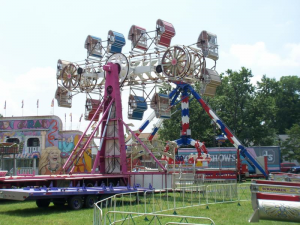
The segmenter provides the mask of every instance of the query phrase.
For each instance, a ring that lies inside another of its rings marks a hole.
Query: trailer
[[[102,199],[109,197],[116,194],[127,193],[132,193],[149,191],[153,190],[150,183],[149,188],[141,188],[139,184],[131,186],[119,186],[118,182],[115,187],[111,182],[107,187],[103,181],[99,187],[97,183],[92,187],[87,187],[84,182],[81,186],[79,181],[77,185],[74,188],[71,181],[69,187],[54,187],[52,182],[49,187],[44,186],[42,187],[35,186],[30,186],[20,189],[0,189],[0,199],[14,200],[19,201],[23,201],[36,200],[36,205],[40,208],[44,208],[49,206],[51,202],[56,206],[65,206],[66,202],[70,209],[77,210],[81,209],[83,207],[89,208],[93,208],[95,202]]]

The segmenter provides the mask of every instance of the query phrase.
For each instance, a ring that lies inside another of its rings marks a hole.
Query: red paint
[[[272,200],[289,201],[294,201],[299,202],[300,200],[300,196],[292,195],[276,194],[269,194],[261,193],[257,193],[256,195],[257,199],[266,200]]]
[[[57,122],[56,120],[52,120],[51,124],[50,122],[50,128],[51,126],[54,122],[54,126],[53,127],[54,131],[48,134],[48,142],[53,146],[54,146],[53,142],[50,140],[54,140],[55,138],[54,134],[53,136],[52,134],[58,131]]]
[[[285,182],[277,181],[261,180],[253,180],[258,184],[263,184],[276,185],[291,186],[300,187],[300,183],[292,182]]]

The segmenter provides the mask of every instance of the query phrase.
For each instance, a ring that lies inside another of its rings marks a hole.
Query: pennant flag
[[[70,113],[70,122],[72,122],[72,113]]]
[[[6,109],[6,101],[5,99],[4,109]]]
[[[54,98],[53,98],[51,103],[51,107],[54,107]]]
[[[22,100],[22,103],[21,108],[25,107],[24,106],[24,100]]]
[[[81,114],[79,121],[80,123],[83,116],[83,114]]]
[[[39,108],[39,99],[37,99],[37,108]]]
[[[66,121],[66,112],[65,114],[65,123]]]

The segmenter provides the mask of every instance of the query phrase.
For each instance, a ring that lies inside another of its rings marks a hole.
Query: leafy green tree
[[[252,101],[251,107],[249,109],[249,120],[247,124],[251,127],[250,131],[251,135],[251,140],[254,145],[264,145],[262,146],[271,145],[275,145],[277,141],[277,138],[275,126],[277,108],[276,105],[276,100],[275,98],[278,91],[278,82],[274,79],[267,78],[264,74],[261,81],[257,82],[257,88]]]
[[[286,141],[283,142],[282,147],[282,154],[285,160],[292,161],[290,160],[295,160],[300,161],[300,128],[299,124],[294,124],[290,129],[286,130],[286,134],[290,135],[289,136]]]
[[[225,74],[221,74],[222,83],[217,89],[216,96],[213,98],[204,97],[205,100],[221,119],[232,131],[241,142],[247,146],[252,145],[259,145],[264,146],[277,144],[277,134],[284,133],[285,129],[289,129],[295,123],[300,123],[300,87],[300,78],[296,76],[286,76],[277,81],[264,75],[255,87],[250,81],[253,76],[251,70],[242,67],[240,71],[227,70]],[[206,146],[215,146],[214,139],[216,135],[221,134],[220,130],[216,128],[199,104],[196,100],[191,100],[190,105],[190,126],[192,133],[192,138],[206,142]],[[170,120],[165,120],[162,128],[159,132],[161,139],[166,140],[177,140],[180,136],[180,130],[181,116],[180,105],[178,105],[178,111],[172,109],[173,114]],[[226,142],[223,146],[231,146],[230,142]],[[196,83],[195,89],[200,90]]]
[[[277,109],[276,116],[275,126],[278,133],[283,134],[286,130],[291,128],[295,123],[299,123],[300,121],[300,77],[296,76],[283,76],[278,83],[278,89],[276,89],[276,105]]]
[[[218,88],[216,99],[213,101],[217,104],[211,104],[214,110],[215,109],[222,120],[242,142],[249,142],[250,137],[249,134],[249,128],[245,122],[247,122],[248,114],[248,109],[252,106],[250,106],[253,99],[253,95],[256,88],[251,84],[250,80],[253,76],[251,70],[242,67],[240,71],[227,70],[225,75],[222,73],[222,84]]]
[[[234,133],[243,140],[248,138],[248,128],[244,126],[247,116],[247,109],[251,108],[250,105],[255,88],[250,82],[252,75],[251,70],[243,68],[238,72],[227,69],[226,74],[227,75],[221,74],[222,84],[217,88],[217,92],[215,98],[204,98],[210,106],[219,116],[226,125],[233,130]],[[214,146],[215,144],[214,137],[222,132],[220,130],[216,129],[210,118],[195,99],[190,102],[190,126],[192,134],[192,138],[197,140],[198,139],[205,142],[207,146]],[[165,140],[174,140],[179,138],[180,134],[180,125],[181,119],[180,108],[179,111],[174,114],[170,120],[164,120],[163,127],[160,131],[160,137]],[[196,89],[199,89],[196,84]],[[228,146],[231,146],[230,142]]]

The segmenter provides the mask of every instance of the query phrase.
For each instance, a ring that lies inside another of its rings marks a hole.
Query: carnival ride
[[[172,151],[181,146],[194,146],[198,152],[198,156],[190,158],[189,162],[201,167],[210,162],[210,157],[203,142],[192,139],[191,131],[189,125],[189,104],[190,96],[194,97],[224,134],[240,153],[267,177],[267,173],[259,163],[249,154],[247,150],[203,99],[201,96],[215,96],[216,88],[222,83],[216,68],[216,62],[219,58],[217,40],[217,35],[206,31],[201,32],[195,44],[187,45],[177,45],[171,46],[172,39],[175,35],[175,28],[171,23],[158,19],[156,23],[156,29],[149,31],[140,26],[132,25],[129,31],[128,38],[131,42],[131,50],[127,55],[121,52],[126,42],[123,34],[110,30],[107,39],[103,40],[99,37],[88,35],[84,45],[87,50],[87,57],[84,61],[72,62],[58,59],[57,70],[57,84],[56,97],[59,107],[72,107],[72,97],[79,93],[86,93],[85,119],[90,121],[89,125],[63,167],[65,173],[72,173],[77,163],[93,138],[99,138],[100,142],[97,155],[93,167],[92,174],[99,173],[103,174],[114,173],[129,174],[136,170],[133,160],[140,161],[151,161],[158,165],[157,172],[167,173],[166,164],[182,164],[183,160],[175,157]],[[161,142],[151,140],[164,120],[171,117],[171,108],[180,103],[182,116],[180,138],[170,142],[166,146]],[[121,98],[121,91],[125,88],[129,88],[128,113],[128,119],[141,120],[149,105],[154,111],[146,120],[138,131],[132,131],[123,120]],[[150,137],[143,141],[138,136],[155,117],[159,119]],[[125,146],[124,127],[132,136],[132,140]],[[78,148],[84,136],[88,138],[83,148]],[[196,83],[200,84],[200,94],[192,87]],[[167,89],[173,89],[170,93],[162,92],[163,86]],[[207,61],[213,62],[213,66],[208,68]],[[96,135],[101,126],[100,136]]]
[[[267,173],[261,165],[256,161],[242,144],[203,99],[202,96],[214,96],[217,88],[222,82],[216,70],[216,62],[219,58],[218,54],[217,35],[205,31],[201,32],[195,44],[185,46],[181,45],[171,46],[171,41],[175,34],[175,30],[172,24],[159,19],[156,23],[156,30],[148,31],[144,28],[134,25],[130,29],[128,38],[131,42],[131,51],[127,54],[122,54],[122,49],[125,45],[124,34],[109,30],[107,39],[103,40],[99,37],[88,35],[83,46],[87,49],[87,57],[84,61],[72,62],[58,59],[56,76],[57,84],[55,97],[60,107],[72,108],[72,98],[79,93],[86,93],[85,119],[90,122],[63,166],[64,174],[54,175],[21,176],[0,178],[1,182],[8,184],[34,184],[38,187],[33,186],[21,189],[1,189],[0,198],[19,200],[24,199],[36,199],[38,207],[48,206],[51,201],[57,204],[63,204],[67,201],[72,209],[80,209],[85,201],[86,207],[91,207],[98,197],[124,192],[151,191],[152,187],[162,189],[170,187],[179,173],[180,166],[186,163],[193,165],[193,170],[197,169],[197,174],[203,176],[207,179],[229,179],[236,180],[236,170],[211,170],[206,167],[211,159],[204,144],[200,141],[193,139],[189,123],[189,104],[191,96],[196,99],[224,135],[237,148],[237,153],[242,155],[266,177]],[[181,123],[180,138],[166,143],[152,139],[165,119],[171,118],[171,108],[180,103],[181,109]],[[90,174],[76,174],[76,167],[91,144],[92,140],[99,141],[98,151]],[[136,132],[131,130],[129,125],[123,121],[121,91],[129,87],[128,114],[128,119],[142,120],[145,112],[150,107],[153,111]],[[182,146],[194,146],[197,150],[198,155],[192,155],[186,162],[175,154],[177,149]],[[144,140],[139,136],[154,118],[159,118],[151,134]],[[125,129],[131,136],[131,140],[125,144]],[[192,87],[194,83],[199,83],[201,95]],[[101,181],[107,184],[99,187],[90,182]],[[63,187],[53,187],[53,182],[58,186],[58,182],[65,183]],[[206,61],[211,61],[213,66],[209,69]],[[115,185],[117,181],[125,185],[121,187]],[[86,188],[85,183],[91,184],[91,188]],[[149,188],[139,189],[137,187],[146,187],[150,183]],[[65,188],[66,183],[70,184],[69,188]],[[76,181],[79,185],[74,188]]]

